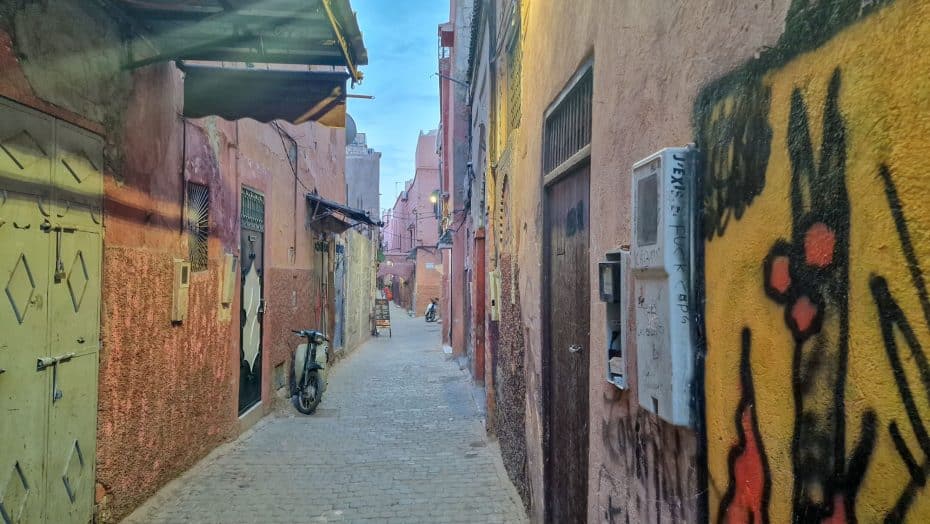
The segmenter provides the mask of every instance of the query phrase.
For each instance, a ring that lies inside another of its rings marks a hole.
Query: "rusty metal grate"
[[[187,187],[187,218],[189,238],[189,252],[192,271],[202,271],[207,269],[208,263],[209,217],[209,188],[204,185],[188,182]]]
[[[544,126],[543,159],[544,174],[548,174],[586,146],[590,144],[591,139],[592,117],[593,69],[589,67],[558,103],[546,119]]]

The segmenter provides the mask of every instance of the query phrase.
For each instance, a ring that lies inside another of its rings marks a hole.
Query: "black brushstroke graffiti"
[[[705,116],[699,127],[702,131],[698,141],[703,145],[703,171],[706,175],[703,186],[703,225],[706,240],[710,240],[716,235],[722,237],[730,220],[739,220],[746,209],[765,187],[765,175],[770,154],[772,132],[768,122],[770,103],[770,89],[762,84],[761,79],[755,78],[745,87],[745,95],[732,98],[730,108],[711,97],[707,97],[698,102],[704,109],[698,112]]]
[[[808,109],[799,88],[792,93],[788,130],[788,149],[791,166],[791,202],[792,216],[791,241],[778,240],[763,263],[765,288],[771,299],[785,305],[785,320],[795,339],[792,369],[795,422],[792,443],[792,460],[795,479],[792,497],[794,522],[820,522],[830,517],[855,522],[855,498],[875,443],[875,413],[870,411],[863,416],[855,450],[847,457],[846,446],[845,393],[849,345],[849,244],[850,208],[846,184],[846,129],[839,107],[841,72],[836,68],[831,77],[825,102],[819,165],[815,160],[809,126]]]
[[[878,319],[883,341],[897,389],[906,412],[906,416],[924,459],[920,465],[904,439],[897,421],[890,421],[888,431],[896,450],[910,474],[910,478],[900,494],[895,504],[886,514],[885,522],[889,523],[902,521],[913,503],[918,491],[925,486],[930,468],[930,432],[917,407],[914,390],[906,375],[896,333],[900,334],[910,353],[910,362],[916,366],[922,391],[917,392],[930,398],[930,362],[910,322],[891,292],[885,277],[872,275],[869,282],[870,288],[878,313]],[[884,165],[879,168],[879,173],[901,246],[906,259],[912,283],[922,309],[926,329],[930,330],[930,301],[921,267],[917,259],[899,197],[889,169]]]

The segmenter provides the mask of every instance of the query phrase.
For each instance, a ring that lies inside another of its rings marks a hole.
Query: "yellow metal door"
[[[0,100],[0,247],[0,284],[4,285],[0,303],[0,383],[0,523],[86,523],[92,519],[93,506],[102,247],[101,243],[102,147],[98,138],[76,128]]]
[[[47,523],[88,522],[92,515],[93,507],[100,307],[101,281],[100,196],[102,190],[102,153],[97,137],[60,122],[57,127],[56,163],[52,175],[54,190],[54,218],[49,229],[51,277],[49,285],[49,356],[59,359],[51,373],[47,466]]]
[[[48,318],[46,309],[48,273],[48,245],[39,229],[43,219],[36,196],[0,190],[0,282],[4,286],[0,295],[0,376],[0,516],[0,522],[30,523],[43,521],[45,482],[45,435],[47,431],[47,393],[49,386],[47,377],[37,371],[37,360],[46,351]]]
[[[49,186],[53,152],[53,119],[0,101],[0,371],[0,507],[0,522],[25,523],[42,522],[44,517],[47,416],[48,409],[47,394],[49,386],[46,374],[37,372],[37,359],[45,354],[48,342],[48,272],[49,245],[47,235],[40,230],[48,214]]]

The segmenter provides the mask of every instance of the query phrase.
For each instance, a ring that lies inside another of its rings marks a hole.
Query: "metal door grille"
[[[544,136],[543,157],[544,173],[548,174],[591,142],[592,114],[593,69],[589,67],[558,103],[555,108],[546,119],[544,127]]]
[[[259,193],[243,187],[241,201],[242,205],[241,212],[241,224],[242,228],[260,232],[264,232],[264,197]]]
[[[189,252],[192,271],[202,271],[207,269],[208,261],[209,217],[209,188],[204,185],[188,182],[187,187],[187,217],[189,237]]]

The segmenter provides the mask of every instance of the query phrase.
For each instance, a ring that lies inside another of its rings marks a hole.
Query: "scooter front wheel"
[[[296,394],[292,400],[295,408],[301,413],[307,415],[313,414],[321,400],[322,393],[323,389],[320,374],[316,371],[311,371],[297,390]]]

